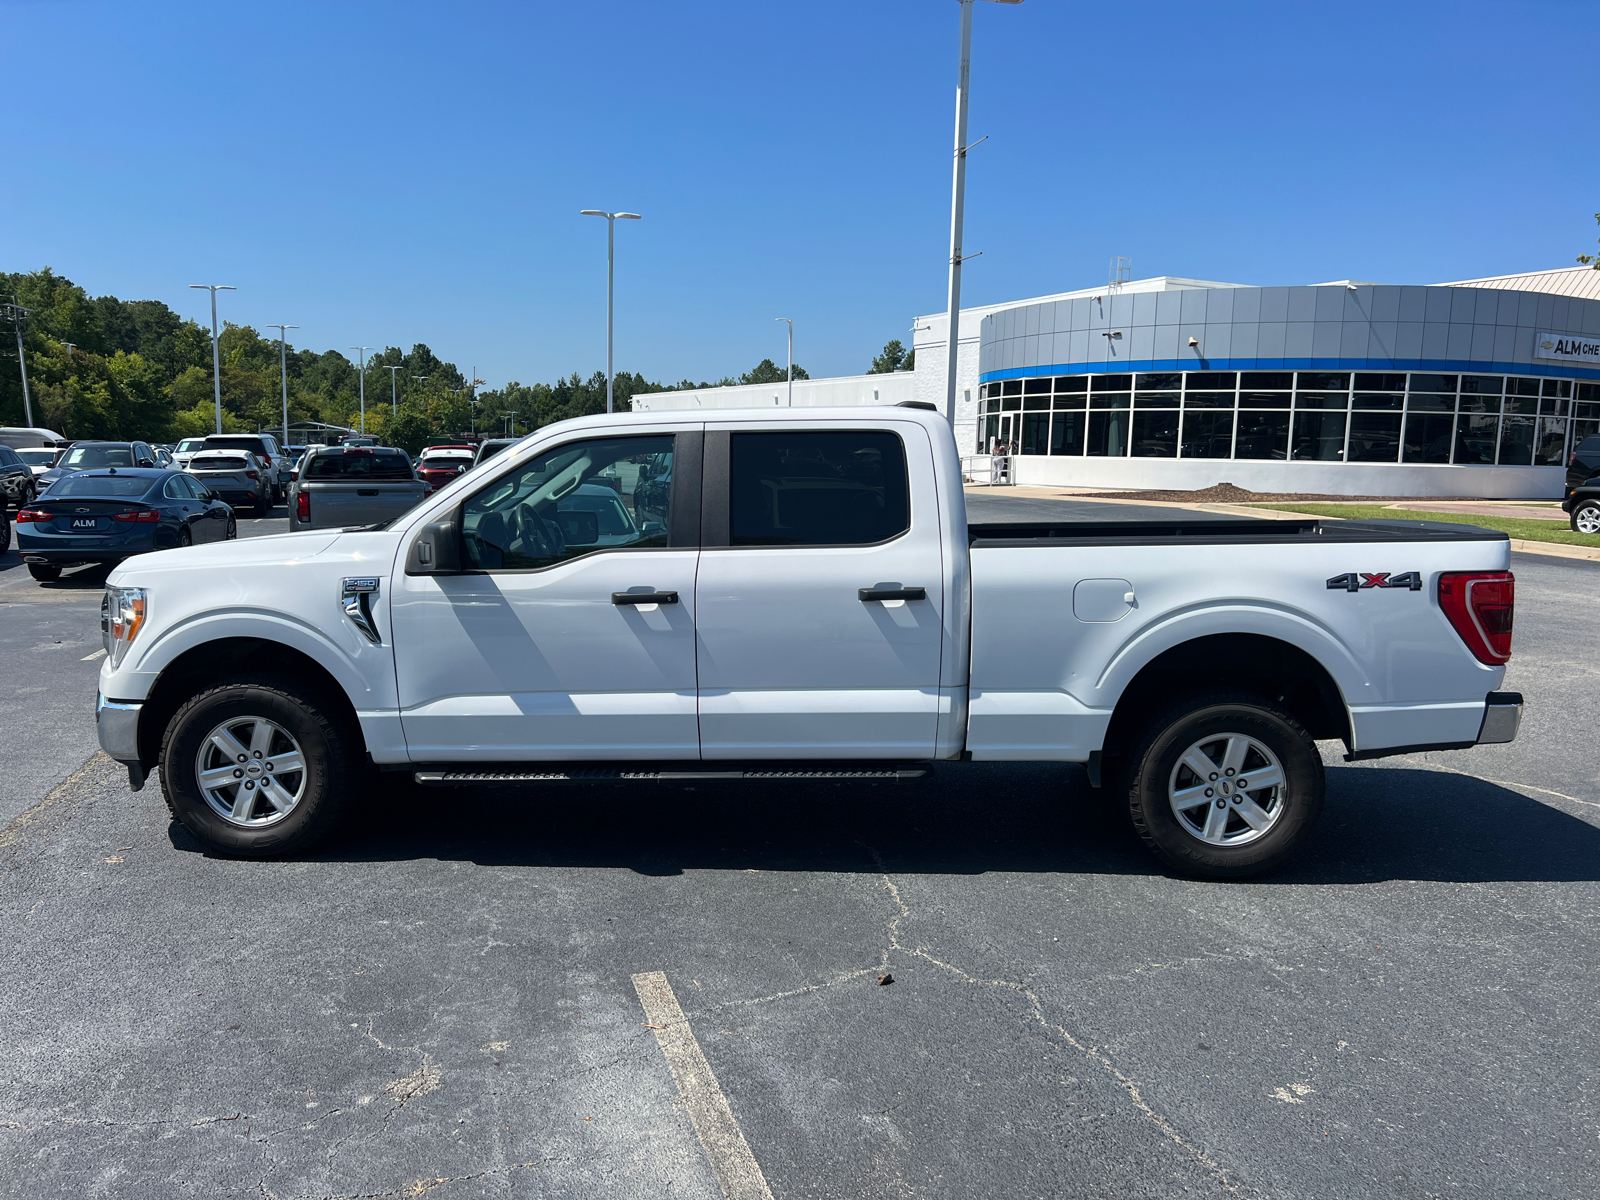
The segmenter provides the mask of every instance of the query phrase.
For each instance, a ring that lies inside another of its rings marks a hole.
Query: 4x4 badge
[[[1330,590],[1346,590],[1352,593],[1371,588],[1422,590],[1423,584],[1422,576],[1417,572],[1411,571],[1398,574],[1356,572],[1339,575],[1328,579],[1325,586]]]

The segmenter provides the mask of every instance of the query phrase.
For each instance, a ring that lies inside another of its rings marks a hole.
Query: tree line
[[[23,324],[23,344],[35,423],[68,437],[168,442],[216,431],[210,331],[158,301],[96,296],[48,268],[24,273],[0,273],[0,304],[12,300],[30,310]],[[550,383],[511,382],[495,390],[478,387],[453,363],[442,360],[423,342],[406,351],[392,346],[366,360],[366,431],[416,454],[430,439],[470,431],[527,433],[551,422],[605,411],[605,373],[573,374]],[[286,373],[280,364],[278,340],[244,324],[227,323],[218,338],[224,430],[234,432],[282,429],[282,381],[287,374],[289,419],[357,428],[360,420],[361,371],[342,353],[287,347]],[[615,374],[613,392],[617,409],[627,411],[635,393],[783,381],[786,369],[768,357],[736,378],[666,385],[626,371]],[[0,322],[0,426],[24,425],[24,405],[13,324]],[[896,340],[874,359],[869,373],[911,369],[911,358]],[[797,363],[794,378],[810,378]]]

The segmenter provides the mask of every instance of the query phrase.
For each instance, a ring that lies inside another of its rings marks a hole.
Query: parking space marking
[[[663,972],[643,972],[631,976],[649,1025],[653,1029],[711,1167],[727,1200],[772,1200],[772,1194],[761,1170]]]
[[[107,652],[103,647],[82,658],[81,661],[93,661],[105,656]]]

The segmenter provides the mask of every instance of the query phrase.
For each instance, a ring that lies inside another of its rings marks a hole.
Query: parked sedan
[[[33,578],[46,582],[57,579],[65,567],[91,563],[113,564],[135,554],[234,538],[237,532],[233,511],[192,477],[178,470],[132,469],[82,471],[57,482],[48,493],[22,510],[17,517],[18,549]]]
[[[232,506],[253,508],[257,517],[268,516],[272,507],[272,484],[266,464],[254,453],[241,449],[208,449],[192,454],[187,469],[194,478]]]
[[[416,469],[418,477],[435,489],[445,486],[474,465],[474,447],[460,446],[430,447],[423,450]]]
[[[63,453],[62,449],[51,447],[18,448],[15,452],[30,469],[36,478],[53,468]]]
[[[40,493],[61,479],[80,471],[104,468],[156,468],[158,465],[154,449],[145,442],[77,441],[63,452],[56,465],[37,477]]]

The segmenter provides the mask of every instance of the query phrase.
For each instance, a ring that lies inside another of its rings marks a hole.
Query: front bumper
[[[96,720],[98,741],[103,751],[111,758],[127,767],[131,790],[140,791],[146,779],[140,758],[138,744],[138,728],[142,703],[109,700],[97,693]]]
[[[1487,695],[1484,717],[1476,740],[1477,744],[1500,744],[1512,742],[1516,737],[1519,730],[1523,707],[1523,695],[1513,692],[1491,692]]]

